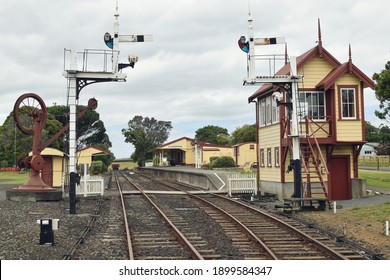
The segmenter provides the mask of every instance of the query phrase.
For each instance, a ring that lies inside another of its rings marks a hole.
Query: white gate
[[[257,175],[255,174],[229,174],[228,177],[228,188],[229,196],[232,196],[233,193],[251,193],[256,194],[257,190],[256,181]]]
[[[99,195],[103,196],[104,192],[104,180],[102,176],[93,176],[85,175],[87,176],[82,176],[80,180],[80,184],[76,184],[76,194],[79,195],[83,195],[84,197],[89,196],[95,195]]]

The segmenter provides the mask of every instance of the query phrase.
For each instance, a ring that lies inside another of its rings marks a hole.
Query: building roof
[[[365,86],[374,89],[374,82],[352,63],[351,54],[351,48],[349,48],[349,62],[342,64],[329,52],[322,46],[322,41],[321,34],[320,23],[318,20],[318,37],[317,46],[310,49],[301,55],[297,57],[297,68],[298,70],[306,63],[315,57],[319,56],[319,57],[323,58],[335,68],[316,86],[319,89],[323,88],[324,90],[328,89],[333,85],[335,81],[343,75],[348,72],[355,75],[363,82]],[[262,95],[267,95],[273,92],[275,86],[269,83],[263,85],[251,95],[248,99],[249,103],[258,97]],[[283,67],[279,69],[275,75],[290,75],[290,63],[286,63]]]
[[[42,155],[53,156],[63,157],[67,157],[69,156],[65,153],[59,150],[54,148],[46,147],[46,148],[42,150],[40,154]],[[30,152],[29,155],[32,155],[32,152]]]
[[[250,142],[246,142],[238,143],[232,146],[236,146],[234,147],[238,146],[241,146],[249,144],[258,144],[254,141],[248,141]]]
[[[379,146],[380,143],[376,142],[368,142],[366,143],[362,146],[366,146],[373,147],[374,148]]]
[[[77,150],[77,153],[79,153],[85,150],[92,149],[94,149],[98,151],[92,154],[110,154],[110,152],[106,150],[96,146],[87,146],[87,147]]]
[[[354,75],[360,79],[366,87],[370,87],[371,89],[375,89],[375,85],[373,81],[359,69],[352,63],[351,52],[351,47],[349,47],[349,61],[341,65],[340,65],[334,69],[321,81],[319,83],[316,87],[318,89],[322,89],[326,90],[332,87],[336,80],[340,78],[343,74],[349,73],[350,75]]]
[[[208,150],[210,150],[212,148],[216,149],[221,148],[231,148],[231,146],[220,145],[216,144],[211,144],[204,141],[196,140],[196,143],[201,147],[205,148]],[[196,139],[194,139],[187,137],[182,137],[175,140],[163,144],[155,149],[155,150],[162,149],[166,149],[170,148],[171,149],[173,147],[165,147],[182,140],[191,141],[192,144],[194,144],[195,140]],[[180,149],[178,146],[177,149]]]
[[[194,140],[188,137],[182,137],[177,139],[176,139],[169,142],[165,143],[161,145],[156,148],[155,149],[155,150],[160,149],[166,148],[165,147],[177,142],[181,141],[182,140],[190,141],[194,141]]]

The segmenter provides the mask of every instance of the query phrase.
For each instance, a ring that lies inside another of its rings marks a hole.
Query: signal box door
[[[328,193],[329,191],[329,200],[347,200],[352,199],[352,189],[350,175],[350,161],[348,156],[335,156],[330,159],[328,166],[330,169],[330,177],[328,181],[330,183]]]

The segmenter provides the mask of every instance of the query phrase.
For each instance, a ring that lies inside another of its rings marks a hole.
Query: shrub
[[[92,161],[90,169],[91,169],[90,171],[92,175],[94,175],[101,174],[103,170],[103,162],[101,161]]]
[[[200,167],[203,169],[208,169],[206,170],[212,169],[211,166],[211,164],[209,163],[205,163],[207,164],[204,164]]]
[[[210,157],[209,162],[210,160],[210,164],[211,163],[220,157],[213,156],[215,157]]]
[[[233,158],[228,156],[223,156],[221,157],[220,157],[211,162],[210,164],[212,168],[219,168],[234,167],[236,166],[235,162]]]
[[[160,162],[160,160],[159,156],[154,156],[153,159],[153,166],[159,166]]]

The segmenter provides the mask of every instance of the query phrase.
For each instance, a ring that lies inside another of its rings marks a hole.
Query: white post
[[[87,164],[83,164],[84,166],[84,175],[83,173],[84,179],[84,197],[88,196],[87,195],[87,170],[88,166]]]
[[[76,51],[71,51],[70,55],[71,57],[70,71],[68,71],[69,87],[69,91],[68,95],[69,101],[69,108],[70,112],[69,117],[69,173],[76,172],[76,114],[76,99],[77,85],[76,74],[69,75],[71,71],[73,73],[77,70],[77,55]]]
[[[292,103],[293,109],[291,113],[292,123],[291,132],[293,148],[293,159],[295,160],[300,159],[299,135],[298,109],[298,103],[299,101],[297,97],[296,87],[296,83],[292,83]],[[297,75],[297,66],[296,57],[292,57],[290,58],[291,76],[293,76]]]
[[[255,71],[255,50],[254,37],[253,20],[250,12],[249,10],[248,25],[249,45],[248,64],[248,78],[253,81],[255,81],[255,76],[256,78]]]
[[[389,236],[389,221],[385,221],[384,227],[385,225],[385,232],[384,230],[385,236]]]
[[[334,201],[333,204],[333,213],[336,214],[337,210],[336,201]]]
[[[195,140],[195,168],[199,168],[199,157],[198,150],[198,146]]]
[[[114,25],[114,30],[113,45],[112,70],[113,73],[117,73],[118,71],[119,51],[119,17],[118,4],[118,0],[116,3],[116,11],[114,15],[115,16]]]

